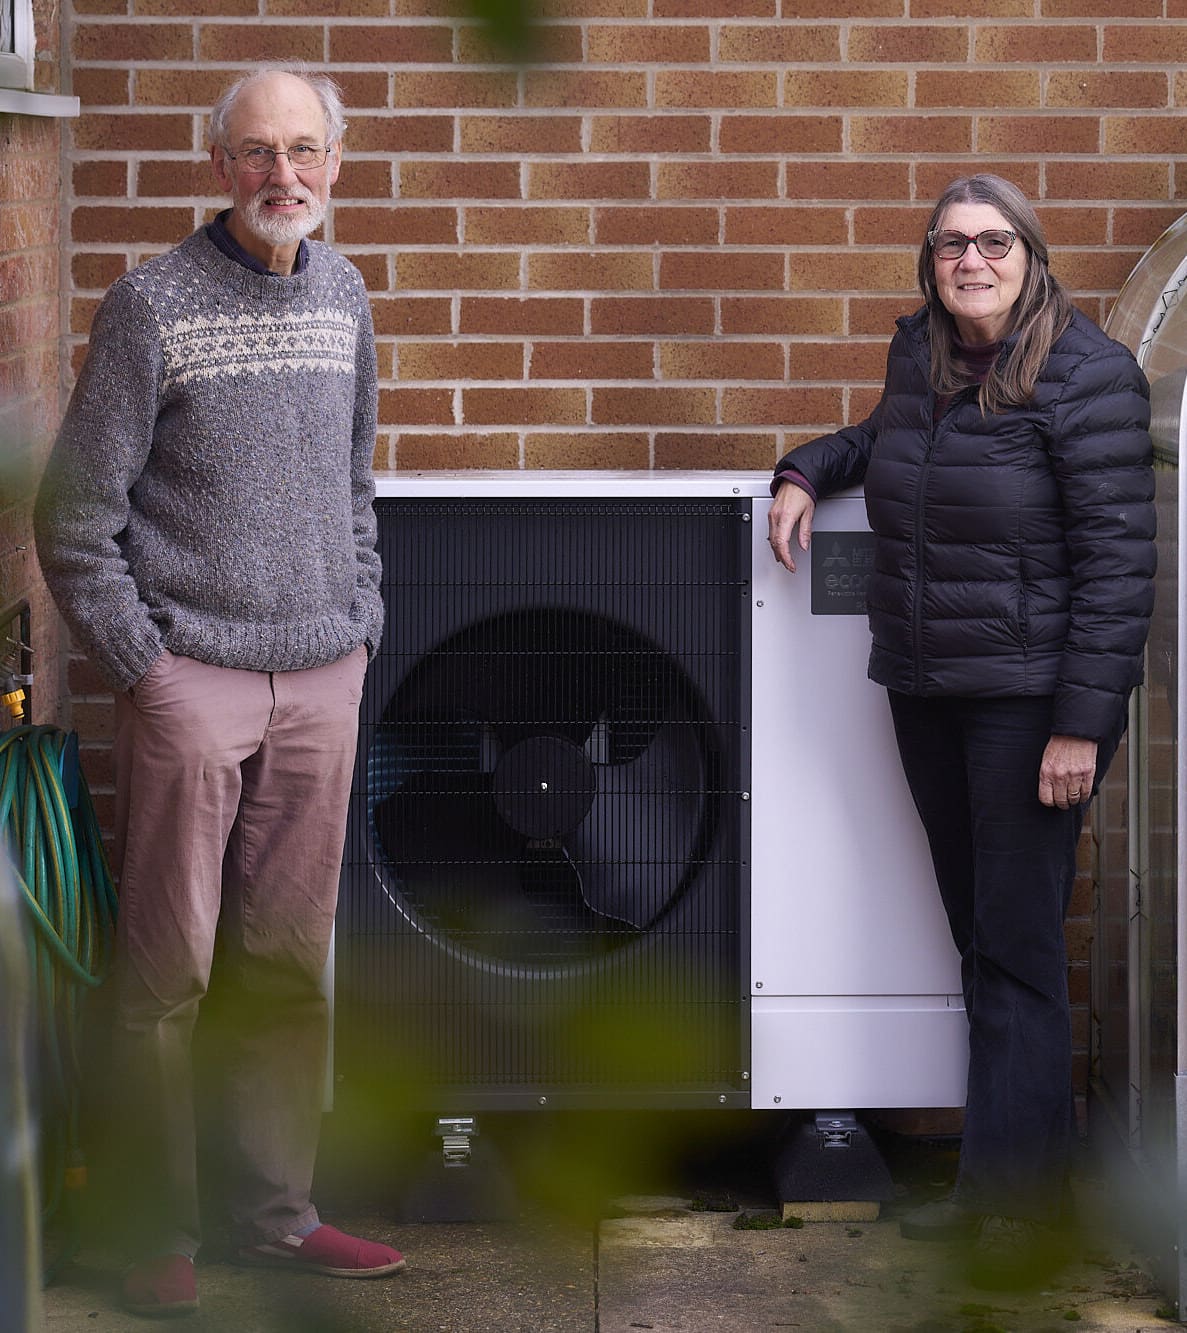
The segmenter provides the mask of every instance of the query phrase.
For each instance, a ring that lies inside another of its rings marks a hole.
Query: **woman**
[[[1123,733],[1129,692],[1138,681],[1153,595],[1154,523],[1148,387],[1132,356],[1073,307],[1048,268],[1047,248],[1035,212],[1017,188],[996,176],[978,175],[949,184],[932,213],[917,265],[925,307],[897,322],[882,398],[869,419],[793,450],[776,468],[768,535],[775,559],[793,573],[792,533],[807,551],[816,499],[863,481],[877,551],[867,599],[873,637],[869,677],[887,687],[904,771],[927,833],[945,911],[961,958],[970,1047],[966,1118],[953,1195],[906,1215],[903,1234],[924,1240],[972,1236],[972,1277],[984,1286],[1008,1285],[1041,1275],[1054,1259],[1075,1125],[1063,928],[1083,816]]]

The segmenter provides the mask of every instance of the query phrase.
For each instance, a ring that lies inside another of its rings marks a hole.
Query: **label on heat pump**
[[[865,615],[867,587],[874,560],[874,535],[868,531],[824,531],[814,533],[811,548],[811,610],[813,615]]]

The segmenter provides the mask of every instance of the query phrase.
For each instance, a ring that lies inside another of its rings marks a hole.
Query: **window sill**
[[[68,118],[80,115],[80,103],[77,97],[72,96],[36,93],[0,87],[0,114],[6,113],[47,117]]]

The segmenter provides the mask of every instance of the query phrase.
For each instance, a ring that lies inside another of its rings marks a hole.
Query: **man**
[[[210,974],[217,929],[236,1022],[219,1040],[220,1130],[236,1259],[346,1277],[382,1276],[404,1266],[398,1251],[323,1227],[310,1200],[326,1049],[326,1007],[318,985],[330,943],[363,677],[382,625],[371,472],[377,401],[374,337],[364,286],[356,270],[327,245],[304,239],[322,222],[340,166],[343,110],[333,81],[289,68],[265,65],[230,87],[211,114],[211,165],[233,206],[171,251],[122,276],[107,293],[37,501],[37,546],[47,582],[76,639],[116,688],[116,857],[121,899],[114,971],[118,1068],[129,1102],[120,1124],[130,1145],[137,1261],[124,1280],[124,1304],[139,1314],[181,1313],[198,1305],[192,1260],[200,1245],[190,1038]]]

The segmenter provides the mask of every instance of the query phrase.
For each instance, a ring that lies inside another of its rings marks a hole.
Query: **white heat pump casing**
[[[868,533],[863,499],[853,492],[824,501],[816,508],[812,554],[799,553],[794,577],[774,563],[767,542],[770,474],[713,472],[521,472],[400,473],[376,479],[378,495],[408,497],[624,498],[749,497],[752,504],[751,729],[751,882],[749,902],[750,1101],[753,1108],[963,1106],[968,1040],[957,957],[941,907],[925,839],[899,764],[885,691],[866,677],[869,637],[865,614],[812,614],[811,565],[833,533]]]
[[[823,501],[816,509],[811,553],[797,552],[797,573],[791,576],[773,560],[767,542],[768,480],[754,502],[754,608],[752,620],[752,815],[751,950],[752,1105],[933,1106],[964,1105],[968,1039],[957,957],[942,910],[925,836],[902,774],[885,690],[868,679],[869,632],[865,615],[812,613],[812,561],[830,558],[830,534],[868,532],[863,498],[851,493]]]

